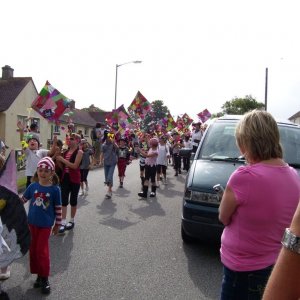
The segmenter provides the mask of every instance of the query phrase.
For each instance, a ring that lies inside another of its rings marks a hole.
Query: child
[[[105,140],[103,144],[103,153],[104,167],[105,179],[105,183],[108,187],[108,190],[105,196],[106,199],[110,199],[112,198],[113,176],[115,168],[118,158],[117,154],[118,150],[118,146],[115,141],[115,138],[113,133],[107,133],[105,136]]]
[[[169,148],[166,144],[166,138],[163,136],[159,138],[158,154],[157,159],[157,185],[159,188],[159,183],[160,179],[165,185],[167,182],[166,176],[166,172],[169,156],[170,158]]]
[[[87,194],[89,188],[87,179],[90,167],[91,167],[91,158],[93,154],[93,151],[89,146],[88,142],[84,139],[81,140],[81,145],[83,153],[82,160],[80,166],[80,171],[81,179],[80,183],[81,191],[79,192],[79,196],[84,196],[82,195]],[[84,186],[85,184],[85,188],[84,190]]]
[[[39,149],[40,145],[39,137],[35,134],[29,134],[28,138],[27,139],[28,146],[23,146],[23,149],[22,149],[24,153],[26,158],[26,162],[25,175],[27,177],[26,188],[31,184],[31,179],[34,174],[35,174],[38,162],[40,159],[48,155],[50,155],[50,151],[46,149]],[[24,130],[25,126],[19,121],[17,124],[18,127],[20,132],[20,140],[23,141],[24,135]]]
[[[126,168],[129,163],[131,162],[130,158],[130,154],[131,154],[128,147],[126,145],[126,139],[123,137],[121,137],[119,141],[118,156],[118,160],[117,164],[118,168],[118,174],[120,182],[119,188],[123,188],[123,183],[125,175]]]
[[[146,157],[145,164],[145,179],[143,187],[143,191],[138,193],[139,196],[143,198],[147,198],[149,182],[150,178],[151,180],[151,190],[150,197],[155,197],[156,195],[156,191],[157,185],[155,180],[156,178],[156,168],[158,152],[158,140],[155,138],[151,138],[149,142],[149,144],[150,148],[148,152],[146,152],[140,148],[140,150],[139,148],[141,154]]]
[[[50,294],[50,287],[48,279],[50,271],[49,236],[52,234],[56,235],[61,224],[61,217],[62,213],[61,204],[61,193],[58,184],[58,178],[54,172],[55,166],[53,160],[49,157],[45,157],[38,162],[37,171],[33,178],[33,182],[26,190],[23,195],[22,200],[25,204],[28,200],[30,201],[28,215],[28,221],[31,234],[30,257],[30,270],[32,274],[37,274],[37,278],[34,284],[34,288],[41,288],[41,292],[44,294]],[[54,227],[52,227],[55,221]]]

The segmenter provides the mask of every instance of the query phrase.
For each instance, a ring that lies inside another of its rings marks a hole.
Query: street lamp
[[[115,94],[114,109],[116,109],[117,91],[117,83],[118,71],[118,67],[122,66],[126,64],[135,63],[142,63],[142,61],[135,60],[137,61],[132,61],[120,64],[116,64],[116,69],[115,84]]]

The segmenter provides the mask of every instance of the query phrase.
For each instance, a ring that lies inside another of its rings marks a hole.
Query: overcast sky
[[[118,68],[117,106],[123,104],[127,108],[139,90],[149,101],[162,100],[174,116],[185,113],[194,119],[199,112],[207,108],[212,114],[221,111],[221,105],[235,97],[251,95],[259,101],[264,103],[265,91],[265,68],[269,69],[268,109],[275,117],[288,118],[300,110],[300,49],[299,36],[300,24],[299,11],[300,5],[299,1],[253,0],[249,1],[237,0],[197,0],[193,1],[163,0],[114,0],[104,1],[100,0],[72,1],[54,0],[50,1],[38,0],[11,0],[1,2],[1,35],[0,66],[9,65],[14,69],[14,77],[32,77],[39,92],[47,80],[67,97],[75,100],[77,108],[87,107],[92,104],[104,110],[114,109],[115,79],[116,65],[140,59],[142,64],[127,64]]]

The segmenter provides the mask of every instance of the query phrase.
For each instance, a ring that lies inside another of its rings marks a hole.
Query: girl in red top
[[[59,233],[63,233],[67,230],[70,230],[74,228],[75,223],[74,221],[77,209],[77,203],[78,195],[80,188],[80,181],[81,177],[80,172],[80,165],[83,155],[83,151],[79,147],[80,142],[81,138],[78,134],[72,133],[68,141],[68,149],[63,156],[58,156],[56,159],[64,164],[64,168],[62,176],[61,184],[62,204],[62,225],[59,230]],[[67,207],[70,202],[71,208],[71,217],[70,221],[66,224]]]

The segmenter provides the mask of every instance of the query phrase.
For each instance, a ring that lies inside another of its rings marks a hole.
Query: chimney
[[[2,79],[5,80],[12,78],[13,78],[13,75],[14,69],[13,69],[8,65],[4,65],[6,66],[2,67]]]

